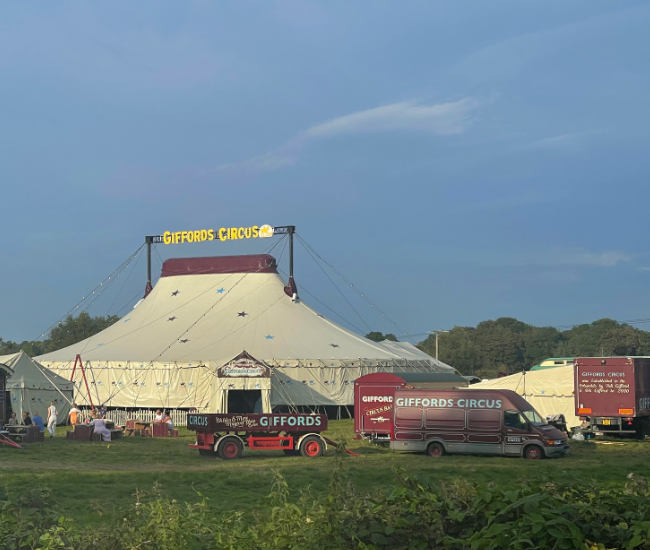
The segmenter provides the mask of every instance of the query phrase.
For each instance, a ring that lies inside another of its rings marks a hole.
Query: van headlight
[[[547,446],[560,446],[564,444],[564,440],[560,439],[561,440],[546,440],[545,442]]]

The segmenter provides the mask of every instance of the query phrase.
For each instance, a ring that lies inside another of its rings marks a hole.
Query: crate
[[[167,423],[162,423],[158,422],[152,424],[152,429],[153,437],[168,437],[169,433],[169,429]]]

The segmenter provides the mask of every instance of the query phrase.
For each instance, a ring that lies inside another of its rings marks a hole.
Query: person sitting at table
[[[161,410],[157,410],[155,415],[154,418],[153,422],[159,423],[164,422],[164,416]]]
[[[38,426],[41,433],[45,432],[45,428],[43,419],[37,411],[32,417],[32,421],[34,425]]]
[[[22,424],[26,426],[31,425],[32,425],[32,420],[29,412],[28,411],[24,411],[23,414]]]
[[[107,442],[111,442],[111,431],[106,427],[104,418],[96,418],[92,421],[93,429],[94,433],[102,436],[103,441]]]
[[[6,423],[7,426],[14,426],[18,424],[15,412],[12,412],[9,418]]]
[[[172,430],[174,426],[173,421],[170,416],[168,412],[169,411],[165,411],[162,422],[167,423],[168,429],[168,430]]]

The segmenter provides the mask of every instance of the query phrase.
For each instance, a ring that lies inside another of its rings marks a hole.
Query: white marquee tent
[[[458,385],[464,385],[464,380],[452,367],[434,359],[410,344],[402,342],[372,342],[330,321],[288,292],[276,270],[275,259],[268,255],[172,259],[164,262],[161,277],[149,295],[124,317],[103,331],[81,342],[37,358],[44,366],[69,379],[78,354],[85,365],[93,402],[115,407],[140,407],[193,408],[216,412],[245,412],[232,409],[236,399],[248,401],[245,406],[267,411],[274,406],[344,406],[353,404],[353,382],[357,377],[373,372],[417,372],[458,376]],[[84,405],[89,400],[78,368],[75,374],[75,398]]]
[[[0,356],[0,363],[7,366],[12,370],[6,381],[6,388],[10,396],[10,404],[12,411],[16,413],[18,418],[22,418],[22,413],[27,410],[31,414],[40,413],[43,418],[47,418],[47,409],[51,401],[55,402],[58,413],[58,421],[66,420],[73,396],[73,383],[52,372],[40,365],[26,354],[21,351],[10,355]]]
[[[569,427],[580,425],[580,419],[575,415],[574,394],[574,383],[573,366],[569,365],[541,370],[522,372],[507,376],[480,382],[469,387],[473,389],[510,389],[521,395],[544,417],[557,414],[563,414]]]

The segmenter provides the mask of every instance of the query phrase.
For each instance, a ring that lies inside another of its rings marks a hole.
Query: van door
[[[528,424],[519,411],[513,410],[505,410],[503,414],[503,427],[504,431],[503,444],[504,446],[503,455],[511,455],[520,456],[523,444],[527,440],[529,433]]]

